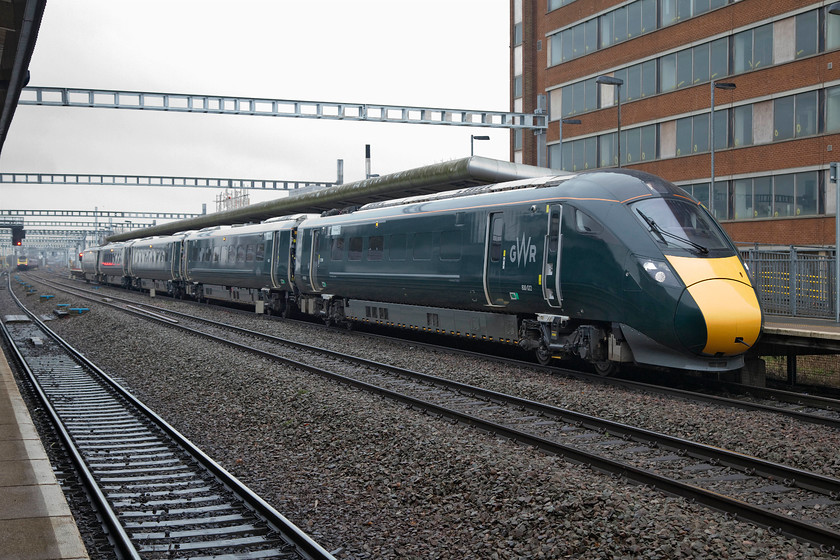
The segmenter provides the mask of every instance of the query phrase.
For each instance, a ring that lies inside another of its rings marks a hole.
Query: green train
[[[254,225],[215,228],[94,249],[90,258],[99,264],[85,264],[97,279],[147,289],[151,287],[196,298],[253,302],[259,311],[315,315],[332,324],[370,323],[510,344],[535,353],[540,363],[571,355],[587,361],[605,375],[627,362],[698,371],[724,371],[743,367],[745,352],[757,342],[764,321],[753,282],[733,243],[704,207],[673,184],[655,176],[625,169],[517,181],[370,204],[351,212],[289,216]]]

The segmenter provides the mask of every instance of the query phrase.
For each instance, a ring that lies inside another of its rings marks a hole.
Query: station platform
[[[0,557],[21,560],[53,560],[88,559],[88,555],[62,491],[55,477],[46,453],[16,384],[5,355],[0,352]]]
[[[794,349],[795,353],[806,354],[808,349],[818,352],[833,353],[840,353],[840,324],[832,320],[794,317],[772,316],[765,316],[765,322],[760,345],[769,345],[780,347],[786,347],[789,352]],[[783,355],[787,352],[778,352],[779,347],[776,352]]]

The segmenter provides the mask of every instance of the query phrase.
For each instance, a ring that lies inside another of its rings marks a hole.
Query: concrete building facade
[[[570,171],[625,167],[651,172],[676,183],[706,205],[737,242],[814,245],[834,244],[835,185],[829,179],[830,162],[840,160],[840,16],[830,13],[831,2],[800,0],[511,0],[511,56],[512,110],[524,112],[546,111],[550,118],[547,134],[513,133],[511,145],[512,161]]]

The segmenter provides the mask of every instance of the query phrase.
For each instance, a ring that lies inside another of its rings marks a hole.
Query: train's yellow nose
[[[733,355],[742,354],[758,340],[762,323],[762,312],[757,298],[748,276],[739,259],[735,256],[721,259],[707,259],[668,256],[668,260],[687,287],[687,291],[702,314],[706,329],[706,343],[701,352],[708,355]]]
[[[726,355],[735,355],[743,353],[757,341],[761,326],[761,311],[754,290],[748,285],[729,279],[712,279],[689,286],[688,291],[699,307],[705,320],[707,331],[707,343],[701,352],[711,355],[721,354]]]

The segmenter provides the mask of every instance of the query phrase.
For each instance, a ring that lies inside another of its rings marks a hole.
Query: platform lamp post
[[[834,303],[835,309],[835,321],[840,323],[840,182],[838,182],[838,173],[840,173],[840,162],[830,162],[829,182],[835,184],[835,299]]]
[[[490,140],[490,137],[486,135],[471,135],[471,157],[475,156],[474,155],[474,141],[476,140],[483,141]]]
[[[617,87],[617,93],[616,97],[617,101],[617,145],[618,167],[622,168],[621,149],[621,98],[620,89],[624,82],[622,79],[604,75],[600,75],[595,80],[597,84],[611,85]]]
[[[710,151],[711,155],[710,180],[710,214],[715,215],[714,203],[715,181],[715,126],[714,122],[715,98],[715,89],[728,90],[732,90],[736,89],[736,84],[731,82],[717,82],[713,80],[710,85],[711,92],[710,131]]]
[[[835,183],[835,303],[835,318],[836,322],[840,323],[840,179],[838,179],[838,173],[840,173],[840,162],[832,162],[830,165],[830,172],[829,181]],[[827,13],[834,15],[840,15],[840,2],[835,2],[829,6]]]

